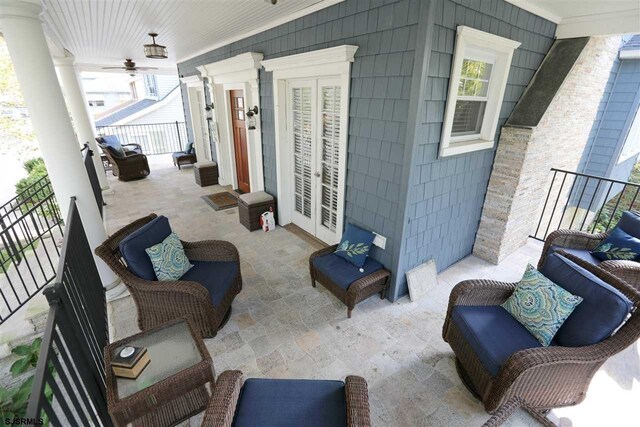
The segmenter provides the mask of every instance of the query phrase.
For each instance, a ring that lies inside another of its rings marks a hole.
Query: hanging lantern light
[[[246,112],[248,130],[254,130],[256,129],[257,121],[256,117],[254,117],[258,115],[259,110],[257,106],[254,106],[253,108]]]
[[[151,32],[147,34],[152,37],[152,44],[145,44],[144,47],[145,56],[148,58],[157,59],[166,59],[168,56],[168,52],[166,46],[159,45],[155,42],[155,38],[159,34]]]

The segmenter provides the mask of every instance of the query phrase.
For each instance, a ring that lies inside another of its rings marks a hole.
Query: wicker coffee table
[[[188,418],[205,409],[209,400],[209,395],[206,385],[209,381],[213,386],[214,376],[212,361],[203,341],[186,319],[178,319],[105,346],[105,361],[108,409],[115,425],[122,426],[131,423],[135,426],[172,426]],[[111,370],[111,359],[126,345],[142,346],[146,347],[150,357],[150,363],[138,378],[134,380],[116,377]]]

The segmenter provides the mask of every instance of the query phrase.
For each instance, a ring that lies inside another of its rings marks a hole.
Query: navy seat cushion
[[[345,426],[347,421],[346,416],[346,408],[345,385],[342,381],[322,380],[257,379],[247,379],[244,384],[239,397],[233,425],[237,427],[255,426],[270,427],[302,426],[307,427],[324,427]]]
[[[553,282],[575,295],[582,297],[583,301],[577,306],[558,331],[554,338],[554,342],[561,346],[572,347],[586,346],[600,342],[610,336],[625,320],[632,307],[631,301],[616,289],[588,271],[566,258],[554,253],[547,257],[540,272]]]
[[[640,240],[640,215],[634,213],[629,211],[625,211],[622,215],[619,221],[616,226],[621,229],[626,233]]]
[[[157,280],[153,266],[145,249],[162,242],[172,233],[167,217],[159,216],[129,235],[122,240],[119,246],[119,250],[129,269],[132,273],[141,278],[147,280]]]
[[[455,306],[452,311],[452,320],[460,332],[474,351],[487,371],[493,376],[497,375],[501,367],[511,355],[521,350],[543,346],[531,333],[501,306]]]
[[[555,245],[551,245],[549,253],[556,252],[558,250],[562,250],[566,252],[592,264],[597,265],[603,261],[593,256],[589,250],[583,249],[578,249],[566,248],[559,246]]]
[[[194,265],[178,280],[193,281],[198,283],[206,288],[210,295],[213,306],[218,307],[229,290],[232,286],[238,274],[238,265],[234,262],[189,261]]]
[[[334,253],[314,258],[313,263],[314,267],[328,276],[331,280],[342,288],[347,290],[352,283],[359,279],[384,268],[382,264],[371,257],[367,257],[362,268],[363,272],[360,272],[360,268],[341,257],[338,256]]]

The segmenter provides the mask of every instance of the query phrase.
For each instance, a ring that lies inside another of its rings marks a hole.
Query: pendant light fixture
[[[155,42],[155,38],[159,34],[151,32],[147,34],[152,37],[152,44],[145,44],[144,47],[145,56],[148,58],[157,59],[166,59],[168,56],[168,52],[166,46],[159,45]]]

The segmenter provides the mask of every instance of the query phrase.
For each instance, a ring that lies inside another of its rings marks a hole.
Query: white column
[[[38,0],[0,0],[0,29],[5,39],[34,129],[51,182],[63,215],[67,217],[70,198],[76,195],[79,212],[91,247],[95,248],[107,238],[106,233],[81,156],[79,147],[58,80],[40,19],[42,8]],[[112,271],[101,260],[94,256],[104,286],[109,286],[118,281]]]
[[[73,120],[73,124],[81,146],[88,142],[90,148],[94,153],[93,160],[100,186],[105,191],[109,186],[99,153],[97,144],[95,139],[96,135],[94,122],[88,108],[88,103],[77,70],[75,69],[73,57],[65,57],[63,58],[54,58],[55,67],[58,71],[58,75],[69,111]]]

